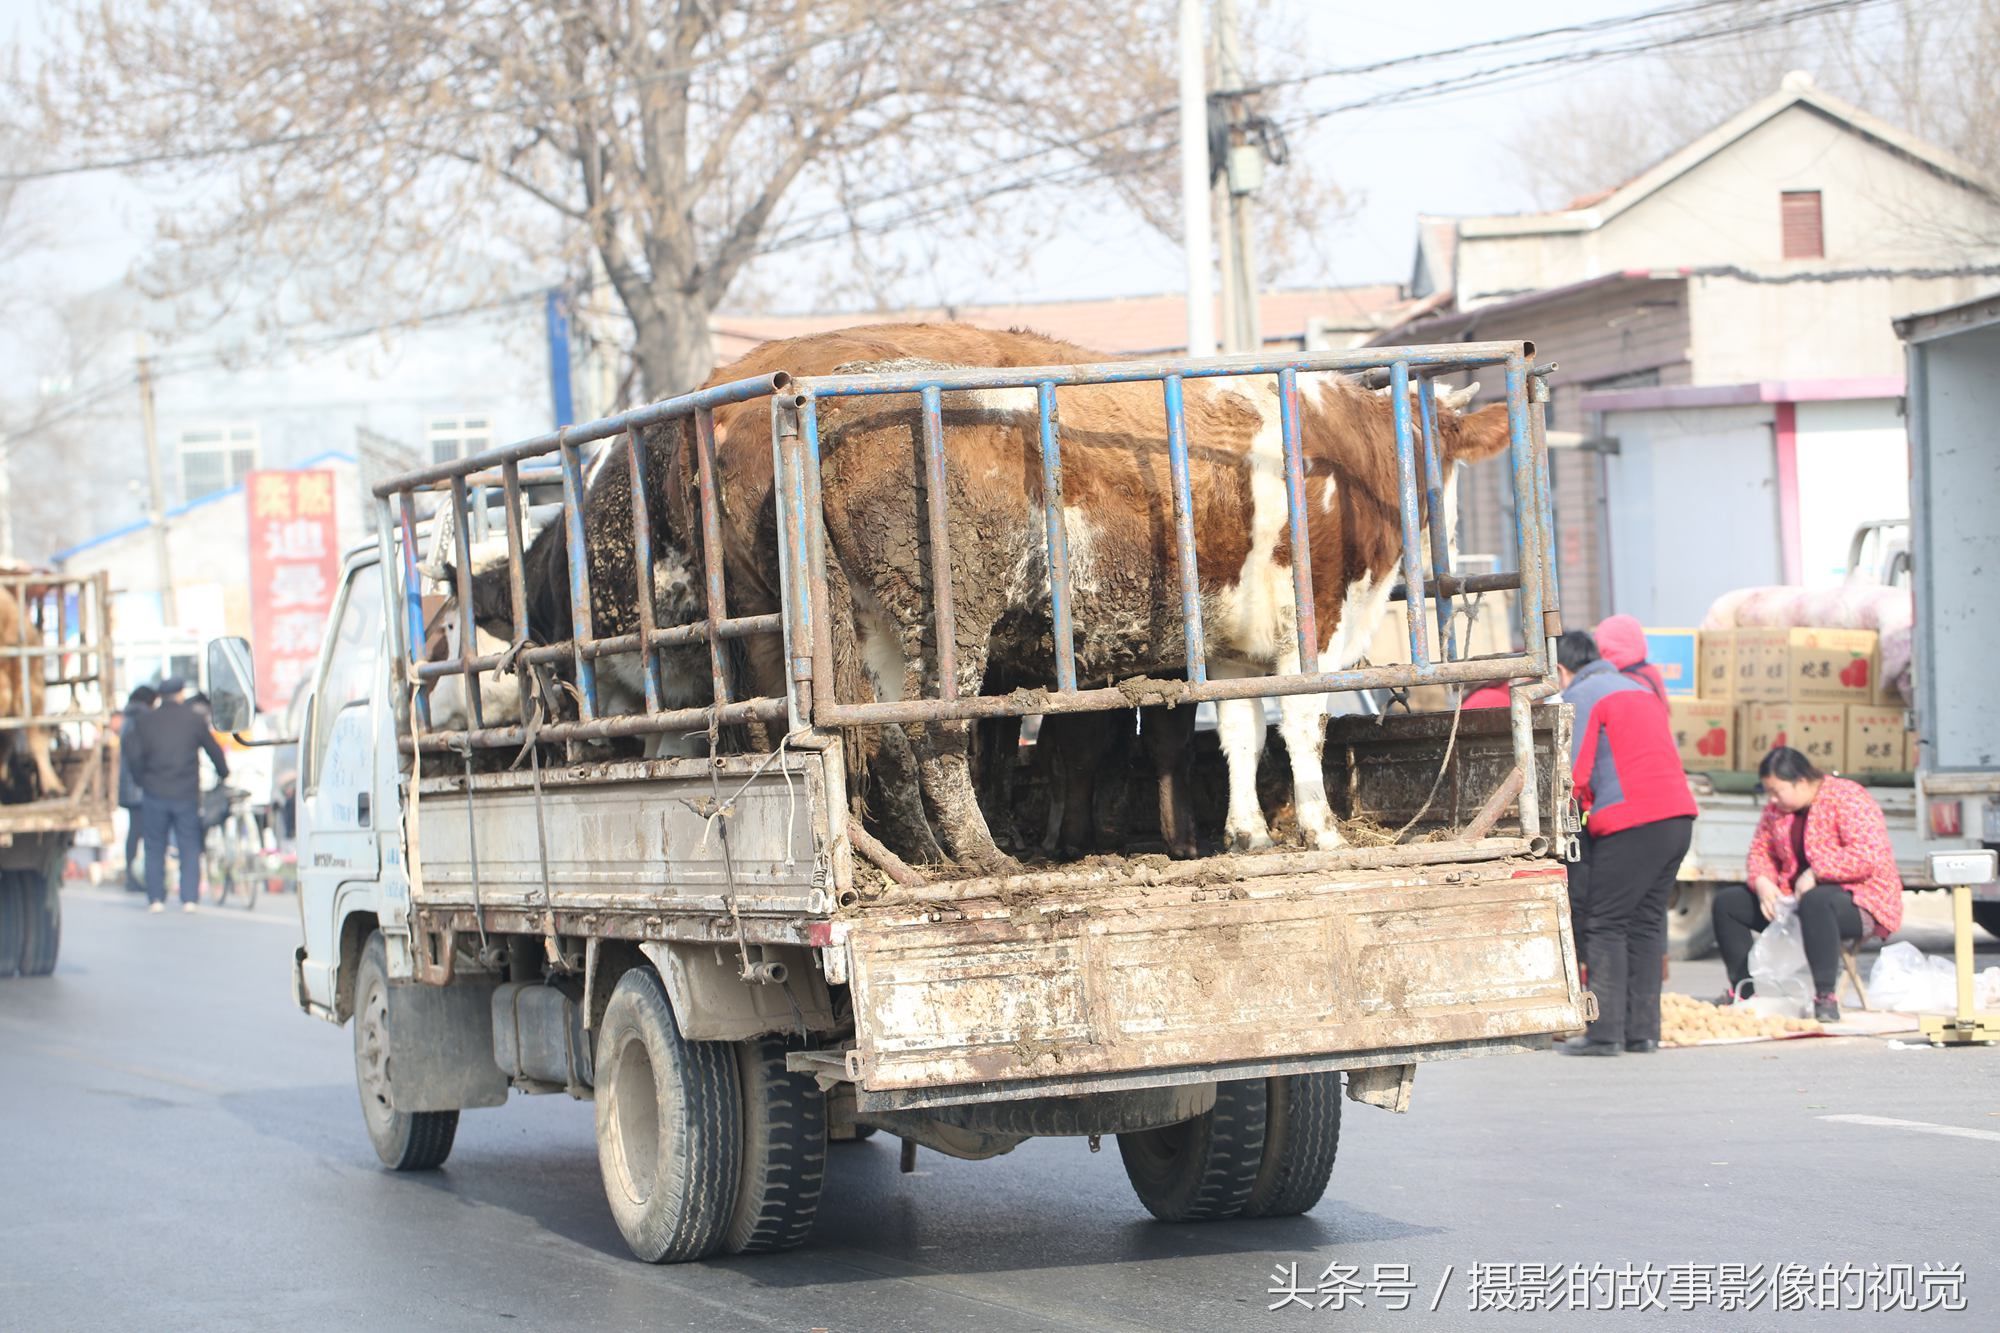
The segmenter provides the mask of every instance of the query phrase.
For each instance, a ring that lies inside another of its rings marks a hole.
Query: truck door
[[[358,906],[376,912],[380,832],[384,823],[395,830],[394,812],[378,810],[377,741],[385,695],[381,575],[375,560],[350,564],[345,576],[302,736],[298,816],[298,878],[305,951],[301,972],[307,1000],[331,1009],[341,920]]]

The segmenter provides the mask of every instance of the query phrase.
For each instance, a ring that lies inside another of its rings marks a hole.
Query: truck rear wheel
[[[28,872],[21,877],[19,891],[24,919],[23,942],[20,959],[20,974],[27,976],[48,976],[54,972],[59,950],[61,931],[61,873],[59,865],[41,877]]]
[[[22,872],[0,869],[0,978],[13,977],[20,971],[25,939],[28,897],[22,886]]]
[[[1267,1112],[1267,1080],[1258,1079],[1219,1083],[1212,1111],[1166,1128],[1119,1134],[1119,1150],[1129,1179],[1142,1204],[1160,1221],[1176,1222],[1223,1220],[1239,1215],[1253,1194],[1264,1160]]]
[[[1692,961],[1708,957],[1716,951],[1712,912],[1713,898],[1718,885],[1708,882],[1678,881],[1670,892],[1667,928],[1667,949],[1669,958],[1678,961]]]
[[[730,1253],[764,1253],[794,1249],[810,1235],[824,1180],[827,1145],[826,1101],[814,1077],[785,1069],[785,1044],[777,1038],[767,1037],[736,1043],[744,1109],[742,1167],[726,1245]]]
[[[1303,1215],[1321,1200],[1329,1183],[1338,1151],[1341,1116],[1342,1085],[1338,1071],[1273,1077],[1266,1081],[1266,1130],[1261,1164],[1252,1193],[1239,1214],[1246,1219]]]
[[[609,1002],[596,1041],[596,1138],[606,1197],[616,1223],[636,1257],[651,1263],[690,1261],[718,1252],[729,1239],[743,1164],[744,1109],[735,1045],[727,1042],[688,1042],[680,1035],[659,978],[650,968],[634,967],[621,976]]]
[[[385,946],[379,931],[368,939],[356,973],[354,1049],[358,1090],[368,1133],[380,1160],[393,1171],[433,1170],[447,1160],[454,1141],[459,1115],[457,1110],[414,1112],[397,1111],[393,1103],[393,1049],[387,1009],[388,983]]]

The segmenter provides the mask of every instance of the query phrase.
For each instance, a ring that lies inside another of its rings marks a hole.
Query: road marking
[[[1822,1121],[1904,1129],[1918,1132],[1996,1142],[2000,1142],[2000,1132],[1967,1128],[1916,1121],[1859,1114],[1837,1114],[1817,1117]]]

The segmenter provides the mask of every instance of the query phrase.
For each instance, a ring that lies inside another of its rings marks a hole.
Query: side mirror
[[[251,649],[248,641],[239,636],[210,640],[207,651],[208,692],[213,727],[219,731],[234,733],[248,730],[257,712]]]

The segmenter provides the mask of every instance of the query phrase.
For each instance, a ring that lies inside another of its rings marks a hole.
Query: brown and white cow
[[[1071,387],[1058,391],[1079,678],[1097,684],[1186,666],[1163,398],[1157,383]],[[1288,511],[1275,381],[1188,381],[1185,396],[1201,607],[1210,677],[1235,678],[1298,670]],[[937,692],[925,664],[936,663],[919,409],[914,395],[831,400],[821,405],[823,487],[829,545],[852,595],[860,656],[880,698],[898,699]],[[1033,389],[947,393],[944,404],[958,692],[976,692],[996,624],[1048,604],[1038,427]],[[1390,402],[1335,376],[1308,376],[1302,384],[1301,416],[1321,669],[1341,669],[1358,661],[1397,581],[1402,544]],[[918,771],[947,853],[975,864],[995,857],[965,766],[963,726],[935,723],[916,730]],[[1271,845],[1254,784],[1266,730],[1260,702],[1245,699],[1218,705],[1218,729],[1231,774],[1227,834],[1233,848]],[[1323,784],[1324,700],[1300,695],[1280,704],[1300,826],[1316,848],[1342,845]],[[1464,416],[1444,406],[1438,420],[1446,467],[1498,454],[1509,441],[1503,407]],[[905,359],[867,369],[943,369]]]

